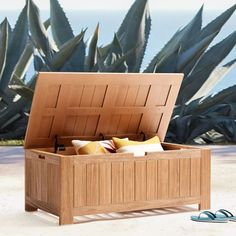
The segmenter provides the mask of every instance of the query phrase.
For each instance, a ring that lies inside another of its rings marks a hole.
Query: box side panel
[[[49,158],[51,157],[44,154],[40,154],[33,152],[29,150],[26,150],[25,155],[25,196],[26,204],[31,205],[57,215],[59,214],[60,196],[60,168],[59,159],[55,158]]]

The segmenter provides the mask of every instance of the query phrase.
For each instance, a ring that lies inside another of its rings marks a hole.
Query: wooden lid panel
[[[148,135],[158,135],[163,142],[165,135],[183,76],[182,74],[121,74],[79,73],[44,73],[39,74],[32,106],[25,142],[25,148],[48,147],[52,146],[55,135],[58,135],[62,141],[69,141],[74,138],[88,139],[95,140],[99,139],[101,134],[105,136],[125,136],[134,137],[143,132]]]

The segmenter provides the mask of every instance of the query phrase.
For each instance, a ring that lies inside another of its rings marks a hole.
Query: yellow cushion
[[[102,154],[107,153],[106,149],[98,142],[100,141],[90,141],[76,140],[72,140],[72,143],[75,148],[76,153],[80,155],[89,154]]]
[[[146,152],[154,152],[163,151],[163,149],[161,145],[159,137],[156,136],[148,140],[142,142],[138,141],[134,141],[121,139],[113,137],[113,141],[117,150],[115,151],[121,153],[125,153],[129,152],[130,153],[134,153],[134,156],[144,156]]]

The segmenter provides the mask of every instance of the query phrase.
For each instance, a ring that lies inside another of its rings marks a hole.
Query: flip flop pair
[[[229,211],[224,209],[221,209],[217,211],[216,210],[215,214],[209,211],[205,211],[201,212],[198,216],[191,216],[191,220],[199,222],[216,223],[227,223],[228,221],[232,221],[236,222],[236,216],[235,216],[230,212]]]

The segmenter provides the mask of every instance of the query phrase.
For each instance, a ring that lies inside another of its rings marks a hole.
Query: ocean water
[[[195,11],[151,11],[152,24],[150,36],[144,60],[142,66],[142,70],[146,67],[150,61],[172,36],[178,29],[186,25],[192,18],[196,14],[197,10]],[[126,13],[125,11],[67,11],[66,14],[69,20],[75,34],[77,34],[83,29],[87,28],[86,36],[87,40],[93,33],[98,22],[100,24],[99,41],[99,45],[105,45],[113,39],[114,34],[119,27]],[[236,12],[224,26],[219,34],[212,43],[211,46],[220,41],[231,33],[236,30]],[[213,92],[217,92],[225,88],[236,84],[236,67],[213,89]],[[14,26],[19,12],[13,11],[0,11],[0,18],[1,22],[6,16],[8,18],[12,27]],[[218,16],[222,12],[212,11],[203,12],[203,26]],[[223,61],[223,65],[236,57],[236,46],[227,58]],[[42,10],[41,15],[42,19],[47,19],[50,13]]]

